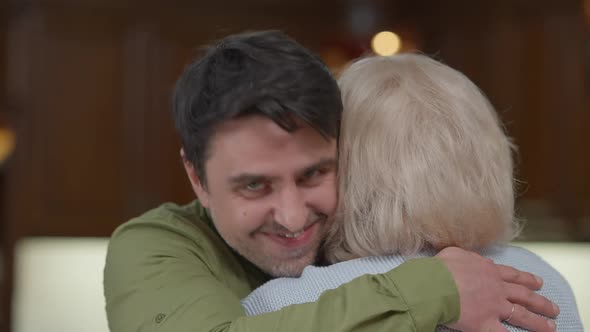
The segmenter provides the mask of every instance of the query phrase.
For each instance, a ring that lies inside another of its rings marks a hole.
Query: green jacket
[[[436,325],[457,321],[459,314],[459,302],[457,290],[451,274],[437,258],[424,258],[412,260],[385,274],[360,277],[336,289],[324,293],[317,302],[290,306],[279,311],[257,316],[245,316],[240,300],[270,278],[229,248],[216,231],[203,208],[196,201],[186,206],[165,204],[120,226],[114,233],[109,244],[104,275],[104,290],[110,332],[153,331],[180,332],[219,331],[285,331],[433,331]]]

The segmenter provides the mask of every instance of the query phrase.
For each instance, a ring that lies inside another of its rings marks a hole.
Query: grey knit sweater
[[[305,268],[301,277],[297,278],[280,278],[272,280],[256,289],[241,302],[248,315],[255,315],[278,310],[289,305],[316,301],[324,291],[335,288],[362,275],[384,273],[401,264],[408,258],[398,255],[362,258],[339,263],[326,267],[318,267],[310,266]],[[482,255],[491,259],[497,263],[511,266],[524,271],[530,272],[543,278],[544,286],[538,293],[550,299],[560,307],[561,312],[556,321],[558,331],[564,331],[581,332],[583,329],[573,293],[570,286],[561,274],[538,256],[523,248],[511,246],[495,246],[479,251]],[[435,251],[424,251],[415,257],[433,256]],[[511,331],[526,331],[520,328],[505,325]],[[450,329],[440,326],[437,331],[451,331]]]

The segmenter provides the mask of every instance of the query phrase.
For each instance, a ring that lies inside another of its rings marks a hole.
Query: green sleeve
[[[324,293],[317,302],[289,306],[277,312],[256,316],[246,317],[236,290],[229,286],[232,282],[230,275],[215,275],[210,263],[198,255],[200,248],[180,234],[167,230],[158,230],[142,227],[129,227],[115,235],[109,244],[104,280],[107,315],[111,332],[126,332],[130,331],[147,332],[158,331],[177,332],[222,331],[285,331],[433,331],[436,325],[455,321],[459,314],[458,294],[452,277],[441,261],[434,258],[423,258],[410,261],[385,274],[360,277],[336,289]]]
[[[436,258],[421,258],[411,260],[384,274],[378,275],[367,275],[356,279],[333,290],[327,291],[315,302],[288,306],[276,312],[250,317],[239,318],[232,324],[231,331],[383,331],[394,331],[398,332],[411,331],[434,331],[438,325],[457,321],[459,314],[458,297],[454,282],[445,266]]]

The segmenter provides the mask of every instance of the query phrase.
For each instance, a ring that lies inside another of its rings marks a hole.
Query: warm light
[[[6,128],[0,128],[0,164],[2,164],[5,159],[11,154],[14,148],[15,144],[15,137],[14,132]]]
[[[383,31],[376,34],[373,38],[371,43],[373,51],[377,54],[383,56],[393,55],[399,51],[401,47],[401,40],[399,36],[392,32],[388,31]]]

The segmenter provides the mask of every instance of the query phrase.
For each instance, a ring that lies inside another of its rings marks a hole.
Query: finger
[[[495,322],[487,331],[494,332],[507,332],[509,331],[503,324],[499,322]]]
[[[509,321],[504,323],[523,328],[527,330],[539,332],[551,332],[555,331],[555,323],[551,320],[538,315],[531,312],[522,306],[515,304],[515,309],[513,314]]]
[[[500,316],[500,319],[503,321],[507,321],[511,319],[516,309],[516,305],[506,300],[506,304],[501,306],[508,309]]]
[[[529,289],[521,285],[516,284],[506,283],[505,288],[507,300],[513,303],[521,305],[528,311],[541,315],[554,318],[559,314],[559,308],[553,302]]]
[[[500,274],[503,280],[507,282],[518,284],[522,285],[532,290],[537,290],[541,288],[543,284],[543,280],[539,277],[527,272],[521,271],[509,266],[497,264]]]

